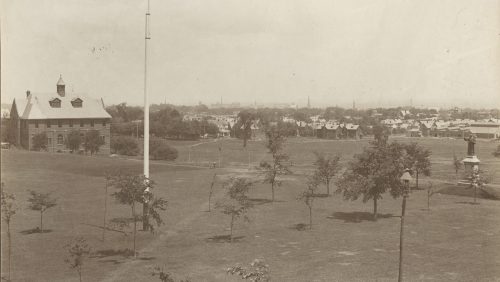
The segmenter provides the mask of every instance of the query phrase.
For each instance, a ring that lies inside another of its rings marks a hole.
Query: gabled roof
[[[435,121],[421,121],[421,125],[422,125],[428,129],[429,129],[433,126],[434,122]]]
[[[111,118],[111,116],[107,113],[101,100],[79,95],[54,96],[53,94],[34,94],[32,93],[23,101],[16,102],[19,115],[21,119],[71,119],[94,118]],[[55,98],[61,100],[61,107],[51,107],[49,102]],[[83,102],[82,107],[74,107],[70,102],[76,99],[81,99]]]

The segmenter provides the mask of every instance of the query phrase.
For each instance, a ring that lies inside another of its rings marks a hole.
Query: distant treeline
[[[313,136],[313,129],[309,127],[300,128],[295,124],[282,122],[282,118],[286,116],[298,121],[310,123],[312,115],[327,120],[335,120],[341,123],[351,123],[359,125],[364,135],[371,135],[374,126],[378,126],[381,120],[390,118],[415,119],[434,117],[445,120],[461,118],[479,119],[483,110],[463,109],[459,111],[455,110],[446,110],[438,111],[434,109],[421,109],[405,107],[363,109],[348,109],[340,107],[314,108],[287,108],[283,109],[271,108],[210,108],[202,104],[194,106],[178,106],[167,104],[153,104],[150,108],[150,131],[154,136],[166,138],[183,139],[197,139],[202,135],[216,136],[219,130],[217,126],[208,122],[211,116],[232,115],[240,117],[240,113],[249,113],[252,119],[258,126],[262,130],[272,125],[280,127],[289,136],[294,136],[298,133],[302,136]],[[136,134],[143,135],[143,108],[138,106],[129,106],[125,103],[106,107],[112,118],[111,134],[135,136]],[[234,137],[241,137],[245,121],[238,118],[235,126],[226,128],[230,131],[230,135]],[[200,121],[183,121],[183,115],[188,114],[204,114],[204,119]],[[405,115],[401,115],[401,110],[410,110]]]

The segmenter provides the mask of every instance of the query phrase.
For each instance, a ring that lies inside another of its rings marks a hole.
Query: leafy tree
[[[340,155],[332,156],[325,156],[315,151],[316,160],[313,164],[317,167],[315,172],[316,176],[321,182],[325,183],[327,190],[327,195],[330,195],[330,184],[331,180],[339,171],[341,169],[339,161],[340,161]]]
[[[292,173],[289,168],[291,165],[288,154],[284,153],[283,149],[286,139],[280,132],[274,128],[272,128],[266,132],[267,140],[266,146],[273,159],[272,164],[265,161],[261,161],[259,168],[264,172],[264,178],[263,182],[271,184],[272,198],[273,203],[275,199],[275,186],[281,186],[282,183],[278,176],[290,174]]]
[[[51,198],[51,193],[40,193],[30,190],[29,189],[30,197],[28,200],[29,204],[29,208],[32,210],[39,211],[40,213],[40,233],[43,233],[43,213],[47,210],[57,205],[56,201],[58,200],[54,198]]]
[[[374,136],[375,141],[381,143],[387,143],[389,132],[387,128],[385,126],[377,124],[378,125],[373,126],[373,129],[372,129]]]
[[[175,160],[178,156],[178,151],[174,148],[170,146],[163,141],[159,139],[151,139],[150,142],[150,155],[152,159],[157,160]]]
[[[458,158],[454,153],[453,158],[453,165],[455,169],[456,175],[458,178],[458,172],[461,168],[462,167],[462,163],[460,159],[458,159]]]
[[[5,186],[3,181],[1,183],[1,214],[3,220],[7,226],[7,242],[8,248],[7,252],[8,266],[7,265],[8,271],[8,281],[11,281],[11,262],[12,244],[10,228],[10,224],[14,215],[15,215],[17,210],[16,201],[15,195],[4,191]]]
[[[112,178],[112,186],[119,190],[111,195],[114,196],[118,203],[127,205],[131,208],[133,224],[133,249],[134,257],[137,257],[136,244],[137,222],[140,218],[136,211],[136,204],[144,204],[147,200],[148,214],[152,216],[158,226],[160,226],[163,222],[159,213],[160,210],[166,210],[167,201],[162,198],[156,198],[152,193],[148,193],[146,189],[149,188],[150,192],[154,187],[154,182],[141,175],[139,176],[118,174]],[[151,231],[153,231],[153,226],[151,225]]]
[[[238,122],[241,126],[243,130],[242,133],[241,137],[243,140],[243,147],[246,147],[247,143],[247,140],[251,138],[251,126],[255,119],[255,114],[247,110],[244,110],[238,113]]]
[[[73,151],[77,151],[79,149],[81,142],[80,132],[76,130],[72,130],[67,136],[66,140],[66,144],[67,148],[71,150],[73,153]]]
[[[251,263],[249,268],[245,268],[238,265],[231,267],[227,269],[227,273],[232,275],[236,275],[241,277],[241,279],[249,280],[253,282],[267,282],[271,280],[269,272],[270,272],[269,265],[266,264],[264,260],[256,259]]]
[[[1,117],[1,123],[0,127],[1,133],[1,138],[2,142],[7,142],[11,144],[16,144],[17,138],[17,122],[15,119],[11,118],[10,119],[3,117]]]
[[[82,282],[82,274],[83,270],[84,260],[87,256],[88,258],[91,253],[91,248],[87,242],[83,237],[77,237],[63,247],[68,251],[68,256],[65,260],[66,263],[68,263],[70,268],[76,270],[79,276],[79,281]]]
[[[224,214],[231,216],[230,225],[230,242],[233,243],[233,229],[235,221],[242,216],[245,221],[249,221],[247,214],[248,210],[253,207],[253,206],[247,195],[248,191],[252,184],[253,183],[244,178],[231,178],[228,182],[224,184],[224,185],[227,190],[225,197],[221,200],[217,202],[215,208],[220,210]]]
[[[492,154],[492,155],[496,157],[500,157],[500,145],[498,145],[496,149]]]
[[[84,141],[84,146],[85,152],[90,152],[91,156],[92,155],[99,152],[99,150],[100,146],[104,145],[104,140],[101,139],[98,130],[90,130],[85,134]]]
[[[430,176],[431,172],[431,164],[430,159],[431,151],[424,148],[416,143],[412,143],[403,146],[406,151],[407,155],[406,167],[415,171],[416,175],[415,177],[416,181],[416,189],[418,189],[419,174],[423,174],[426,176]]]
[[[350,163],[348,168],[337,182],[338,188],[336,193],[342,193],[345,200],[355,200],[362,196],[363,203],[369,200],[373,200],[374,209],[373,214],[374,220],[377,220],[377,202],[388,189],[393,197],[397,197],[401,195],[403,191],[403,186],[399,180],[404,171],[405,158],[406,156],[404,147],[397,143],[387,144],[374,141],[370,144],[373,146],[365,148],[361,154],[355,155],[354,160]]]
[[[316,176],[318,175],[312,175],[312,176],[308,178],[307,184],[307,188],[302,192],[299,195],[297,199],[304,202],[307,206],[309,210],[309,228],[312,229],[312,210],[315,197],[315,193],[318,186],[321,180]]]
[[[32,140],[33,142],[33,150],[38,151],[43,150],[47,150],[48,142],[48,138],[45,132],[43,132],[34,135]]]
[[[107,112],[112,116],[112,118],[118,122],[127,122],[142,119],[144,115],[142,107],[134,106],[129,106],[128,107],[126,103],[121,103],[121,104],[110,106],[106,108]]]
[[[209,195],[208,200],[208,210],[210,213],[211,209],[211,200],[214,190],[213,191],[214,187],[214,186],[216,179],[216,174],[214,174],[212,181],[210,185]]]
[[[111,138],[111,142],[110,146],[111,148],[111,152],[117,154],[121,155],[134,156],[138,155],[140,150],[138,146],[137,139],[132,137],[126,136],[112,136]]]

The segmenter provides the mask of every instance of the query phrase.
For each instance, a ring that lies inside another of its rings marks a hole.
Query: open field
[[[225,269],[237,263],[247,264],[256,258],[264,258],[270,266],[273,281],[391,281],[397,279],[401,199],[394,200],[387,194],[379,204],[380,219],[376,222],[370,221],[371,203],[345,202],[338,196],[316,199],[313,211],[313,230],[302,230],[296,227],[308,222],[307,207],[295,199],[304,186],[303,174],[308,172],[314,159],[313,151],[342,153],[346,162],[369,141],[328,141],[297,138],[288,140],[287,151],[291,154],[297,175],[286,177],[283,186],[277,189],[277,202],[269,204],[270,186],[257,183],[250,193],[256,205],[250,212],[251,223],[236,223],[236,241],[230,245],[223,237],[228,234],[229,218],[216,211],[206,212],[209,182],[215,172],[220,180],[216,187],[215,200],[223,194],[221,182],[231,176],[248,176],[257,181],[258,175],[253,168],[261,160],[267,158],[263,142],[251,141],[247,152],[242,149],[240,140],[227,140],[192,146],[197,142],[172,144],[181,152],[177,162],[151,162],[151,176],[157,183],[156,194],[169,199],[169,207],[164,214],[166,223],[154,234],[139,232],[138,242],[139,258],[135,260],[125,256],[124,250],[131,247],[131,237],[115,232],[107,232],[105,242],[101,241],[102,230],[93,226],[102,226],[104,183],[103,175],[106,170],[119,169],[135,173],[142,172],[142,163],[138,160],[15,151],[2,151],[2,179],[8,191],[16,193],[21,209],[12,222],[13,242],[13,281],[78,281],[78,274],[65,265],[63,245],[74,236],[85,236],[97,253],[85,263],[83,281],[155,281],[148,270],[155,265],[163,266],[178,278],[190,277],[192,281],[242,281],[225,274]],[[480,199],[478,205],[472,205],[469,197],[438,194],[431,199],[431,211],[426,211],[426,191],[414,191],[408,200],[405,235],[405,277],[407,281],[500,281],[500,201]],[[418,139],[419,143],[433,149],[434,177],[441,180],[455,179],[451,161],[454,151],[461,157],[465,146],[462,140]],[[44,226],[51,232],[28,234],[39,222],[38,213],[27,209],[27,189],[53,193],[58,199],[58,205],[44,214]],[[480,141],[476,146],[479,157],[489,171],[499,171],[500,163],[490,155],[497,143]],[[107,218],[130,216],[130,209],[110,201]],[[193,166],[218,160],[218,146],[222,145],[221,156],[222,168],[212,169]],[[2,247],[5,247],[5,234],[2,228]],[[436,182],[437,189],[445,187],[444,183]],[[401,138],[401,142],[418,140]],[[496,174],[493,182],[500,183]]]

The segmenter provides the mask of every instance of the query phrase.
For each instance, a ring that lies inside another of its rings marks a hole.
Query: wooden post
[[[402,210],[401,217],[400,238],[400,244],[399,265],[399,269],[398,282],[402,282],[403,280],[403,251],[404,231],[404,220],[406,204],[407,195],[408,195],[407,189],[409,189],[409,181],[405,181],[405,190],[403,195]]]

